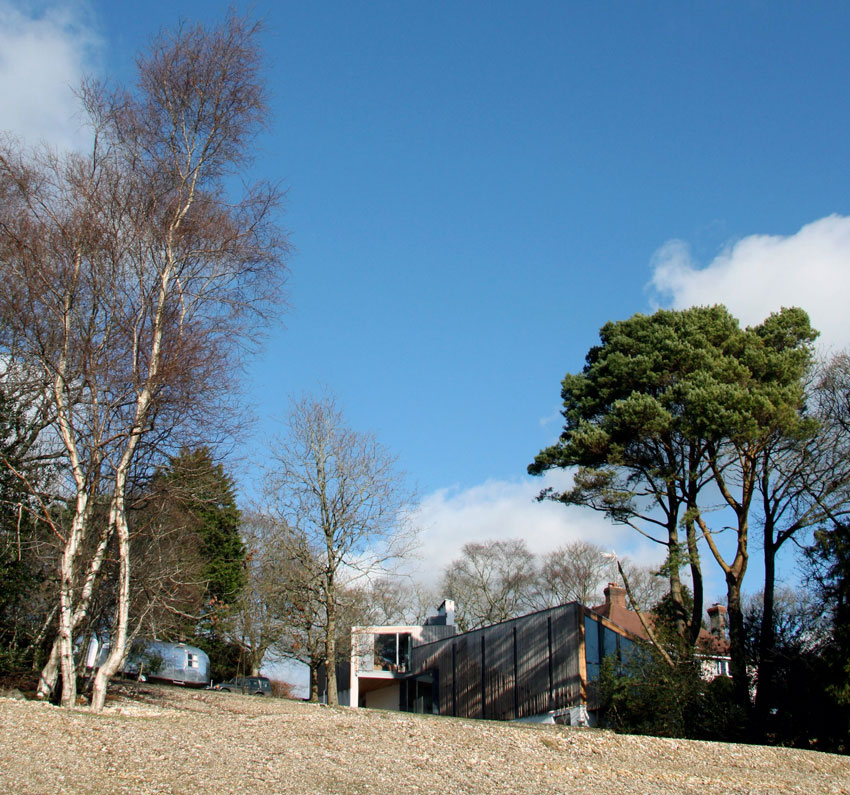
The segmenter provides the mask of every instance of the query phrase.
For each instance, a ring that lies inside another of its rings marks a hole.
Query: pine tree
[[[245,564],[246,551],[240,535],[241,515],[236,503],[236,491],[233,478],[225,472],[223,465],[215,462],[209,449],[204,447],[194,450],[184,449],[170,460],[168,468],[155,477],[156,485],[171,503],[171,521],[182,522],[197,534],[200,552],[204,562],[202,572],[205,583],[205,603],[209,609],[224,609],[235,601],[246,581]]]

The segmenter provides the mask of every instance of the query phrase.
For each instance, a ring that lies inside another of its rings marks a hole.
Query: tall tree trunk
[[[60,574],[60,598],[59,621],[58,654],[59,667],[61,678],[61,689],[60,704],[65,707],[74,707],[76,703],[76,669],[73,651],[72,598],[73,590],[66,560],[63,556],[62,567]],[[43,670],[40,684],[46,687],[50,684]],[[55,687],[55,681],[50,689],[51,693]]]
[[[704,588],[698,547],[697,543],[695,523],[689,520],[686,531],[689,554],[689,561],[693,590],[693,604],[689,624],[687,640],[691,647],[696,646],[702,624],[702,618],[704,602]]]
[[[93,683],[91,707],[94,712],[99,712],[103,709],[109,680],[119,669],[126,655],[128,628],[130,580],[129,532],[123,510],[118,510],[114,519],[119,549],[119,589],[116,621],[109,655],[98,670]]]
[[[749,683],[746,662],[746,655],[745,632],[741,599],[741,585],[742,577],[730,572],[726,574],[727,586],[727,611],[730,634],[730,644],[731,670],[734,690],[738,704],[745,708],[750,708]]]
[[[110,508],[109,525],[114,528],[118,542],[119,564],[118,602],[110,652],[107,658],[98,670],[93,683],[91,707],[94,712],[99,712],[103,709],[109,680],[120,668],[126,656],[129,618],[130,590],[130,539],[126,513],[125,497],[127,473],[135,451],[140,432],[141,424],[138,419],[140,411],[137,407],[137,421],[116,472],[113,496]],[[143,396],[148,395],[145,389]]]
[[[75,629],[87,615],[93,592],[105,555],[109,540],[111,536],[111,531],[107,522],[102,532],[98,545],[93,556],[76,606],[73,612],[70,623],[72,636]],[[58,679],[60,667],[61,633],[55,639],[47,661],[42,669],[36,696],[40,699],[49,698],[54,694]],[[85,522],[90,519],[87,515]]]
[[[89,516],[88,505],[87,479],[81,462],[67,401],[67,375],[70,352],[72,347],[71,314],[75,299],[82,265],[82,256],[79,250],[74,250],[72,275],[62,299],[63,310],[62,323],[62,347],[56,372],[52,376],[52,391],[57,409],[57,420],[62,441],[68,456],[76,490],[73,516],[70,530],[65,540],[59,567],[58,655],[62,681],[61,705],[74,708],[76,701],[76,668],[74,662],[73,636],[74,630],[74,569],[80,546],[85,536]],[[47,675],[50,671],[43,671],[39,686],[38,694],[41,698],[54,693],[55,677],[52,683]]]
[[[328,594],[326,634],[326,670],[327,692],[327,705],[332,706],[338,706],[338,697],[336,667],[336,608],[335,589],[331,587]]]
[[[165,253],[166,263],[159,277],[158,295],[153,323],[149,359],[142,386],[137,395],[133,424],[129,431],[125,448],[115,470],[112,501],[110,507],[109,527],[114,528],[118,539],[119,559],[119,584],[115,626],[110,653],[95,677],[92,692],[91,710],[99,712],[103,709],[109,679],[118,671],[125,657],[128,631],[130,592],[130,544],[125,501],[127,477],[140,439],[147,421],[161,362],[165,307],[174,266],[172,239],[191,203],[192,190],[190,197],[176,217],[168,236]]]
[[[59,652],[59,637],[57,636],[52,645],[48,658],[41,671],[37,688],[36,697],[40,699],[50,698],[55,690],[59,674],[59,661],[60,657]]]
[[[700,556],[698,546],[696,523],[694,517],[698,510],[699,482],[698,483],[700,457],[699,452],[692,444],[689,448],[687,470],[686,498],[687,511],[685,524],[689,563],[691,573],[693,592],[693,599],[692,610],[689,623],[688,642],[691,647],[695,646],[698,640],[702,622],[704,599],[704,588]]]
[[[259,676],[263,658],[264,658],[266,650],[265,645],[256,642],[249,647],[248,660],[248,665],[251,676]]]
[[[58,655],[62,681],[61,706],[74,707],[76,703],[76,668],[74,656],[74,610],[75,576],[74,569],[80,544],[84,537],[87,514],[88,498],[84,489],[78,489],[73,520],[60,563]],[[48,677],[49,671],[43,670],[39,685],[39,695],[43,698],[55,688],[55,676],[52,683]]]
[[[318,671],[322,661],[316,657],[311,657],[309,664],[309,701],[316,704],[319,700]]]
[[[684,606],[684,598],[680,572],[681,562],[678,532],[677,528],[668,527],[668,535],[669,541],[668,546],[667,565],[669,570],[670,596],[675,611],[674,624],[676,634],[680,637],[684,637],[686,633],[686,618],[687,612]],[[678,524],[678,518],[674,516],[674,521]],[[636,605],[634,609],[639,610],[642,608]],[[642,609],[649,609],[652,606],[646,606]]]
[[[732,675],[736,696],[742,707],[749,708],[750,704],[746,659],[745,633],[741,600],[741,587],[747,568],[748,557],[747,548],[747,529],[746,514],[739,514],[739,538],[735,557],[731,565],[726,562],[720,553],[711,533],[700,516],[697,520],[715,558],[723,570],[727,585],[727,611],[730,634],[730,651]]]
[[[713,555],[724,572],[727,585],[727,613],[729,622],[731,667],[734,689],[738,703],[749,712],[750,705],[749,686],[747,669],[745,632],[741,599],[741,589],[748,566],[748,523],[750,506],[755,492],[756,465],[757,459],[752,450],[738,451],[741,462],[740,484],[741,496],[739,501],[733,497],[715,455],[710,456],[709,461],[715,482],[728,505],[734,510],[737,520],[737,539],[735,555],[730,565],[723,557],[701,515],[695,517]]]
[[[754,715],[757,730],[763,735],[766,731],[769,711],[773,704],[775,671],[775,580],[776,576],[775,567],[778,546],[775,542],[772,524],[769,520],[765,522],[764,543],[764,566],[765,572],[762,616],[759,636],[757,680]]]

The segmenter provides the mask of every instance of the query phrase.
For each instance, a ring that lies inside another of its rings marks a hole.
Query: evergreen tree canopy
[[[748,561],[749,515],[765,462],[777,440],[807,437],[818,425],[805,416],[804,378],[812,363],[811,343],[817,337],[803,309],[782,309],[757,326],[743,329],[724,306],[657,311],[604,325],[600,333],[600,344],[589,351],[582,373],[567,375],[562,384],[564,428],[558,443],[541,451],[528,469],[534,475],[552,468],[578,467],[572,488],[564,492],[544,491],[540,496],[572,504],[590,506],[667,546],[671,597],[678,632],[694,643],[698,634],[703,600],[698,541],[704,538],[726,577],[735,684],[741,700],[748,699],[740,592]],[[709,483],[714,503],[718,493],[736,518],[736,547],[732,559],[726,559],[715,543],[700,496]],[[691,568],[694,601],[689,620],[678,569],[686,562]],[[685,548],[679,539],[684,527]]]
[[[168,468],[159,472],[155,478],[156,488],[164,493],[170,502],[171,520],[184,523],[197,534],[204,563],[202,573],[206,586],[206,603],[214,605],[231,605],[245,584],[245,563],[246,550],[240,536],[241,515],[237,506],[234,481],[225,471],[223,465],[215,462],[209,449],[203,447],[196,450],[185,449],[170,459]]]
[[[824,654],[831,667],[829,687],[840,704],[850,708],[850,527],[844,523],[838,523],[832,527],[823,529],[816,533],[816,543],[810,551],[816,567],[816,578],[825,612],[831,616],[833,628],[831,640]]]
[[[30,646],[44,618],[36,591],[45,574],[45,564],[35,553],[34,535],[38,531],[33,517],[31,488],[37,488],[43,464],[31,457],[31,450],[40,429],[27,419],[26,407],[4,388],[0,387],[0,670],[20,665],[24,656],[34,651]]]
[[[730,439],[741,442],[759,438],[772,430],[792,430],[799,422],[798,411],[802,396],[801,380],[811,360],[809,344],[816,336],[803,309],[784,309],[752,329],[742,329],[724,306],[660,311],[650,316],[638,314],[625,321],[609,322],[600,331],[601,344],[590,349],[582,373],[566,375],[562,383],[564,430],[558,443],[540,452],[528,469],[533,475],[554,467],[579,466],[594,468],[621,467],[652,477],[677,476],[681,465],[678,454],[683,444]]]

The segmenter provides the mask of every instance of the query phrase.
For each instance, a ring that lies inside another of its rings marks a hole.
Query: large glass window
[[[375,667],[380,670],[392,670],[396,663],[397,642],[395,633],[391,634],[379,634],[375,635],[374,651],[374,657]]]
[[[641,647],[637,646],[633,641],[627,638],[621,637],[619,641],[620,645],[620,665],[618,669],[618,673],[628,673],[630,662],[633,656],[641,651]]]
[[[585,616],[585,648],[587,675],[588,681],[594,681],[599,678],[600,666],[603,660],[609,656],[617,661],[618,670],[622,670],[623,663],[635,652],[635,645],[628,639],[623,637],[600,622]]]
[[[588,617],[585,617],[585,648],[587,675],[588,681],[595,681],[599,678],[600,662],[599,623]]]
[[[379,633],[374,636],[374,669],[395,672],[406,672],[409,666],[411,642],[411,635],[407,633]]]
[[[356,665],[358,670],[363,672],[372,671],[374,668],[374,636],[370,633],[360,633],[356,636],[355,649]]]
[[[408,671],[410,664],[410,659],[412,644],[412,639],[410,633],[399,633],[398,638],[399,671]]]
[[[618,643],[619,635],[607,627],[603,627],[603,650],[602,654],[603,658],[609,656],[616,656],[618,651]]]

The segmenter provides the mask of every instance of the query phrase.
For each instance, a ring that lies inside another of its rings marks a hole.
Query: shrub
[[[741,741],[746,739],[747,705],[736,705],[731,680],[722,676],[708,683],[700,677],[699,662],[692,657],[681,659],[673,669],[646,647],[626,662],[618,664],[613,657],[606,658],[601,667],[600,687],[602,723],[618,732],[680,738]]]
[[[295,699],[295,688],[292,683],[282,680],[276,680],[272,679],[271,681],[272,695],[279,698]]]

